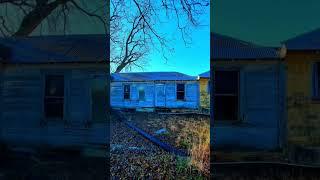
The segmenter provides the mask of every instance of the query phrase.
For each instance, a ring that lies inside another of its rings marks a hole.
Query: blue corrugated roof
[[[279,58],[279,54],[275,48],[261,46],[248,42],[234,38],[216,33],[212,33],[211,35],[213,40],[213,43],[211,47],[211,52],[213,59],[218,60],[240,60],[261,59],[269,60],[271,59],[275,59]]]
[[[130,73],[112,73],[111,76],[112,81],[124,82],[133,81],[131,82],[148,81],[179,81],[177,80],[184,81],[192,81],[197,80],[197,77],[193,76],[190,76],[182,73],[176,72],[134,72]]]
[[[209,71],[199,74],[199,77],[204,78],[209,78],[210,76],[210,71]]]
[[[285,44],[287,49],[290,50],[320,50],[320,28],[314,30],[313,31],[301,34],[295,37],[282,42],[284,44]]]
[[[0,38],[0,44],[10,49],[11,54],[10,58],[6,58],[7,63],[36,63],[59,62],[92,62],[105,61],[109,56],[109,51],[108,47],[109,41],[106,34],[95,34],[89,35],[85,34],[83,35],[40,36],[22,37],[18,37]]]

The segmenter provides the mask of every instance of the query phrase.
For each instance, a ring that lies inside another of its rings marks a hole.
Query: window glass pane
[[[234,96],[215,96],[215,100],[214,98],[215,103],[214,108],[215,108],[214,115],[216,120],[237,120],[238,118],[238,97]]]
[[[177,92],[177,99],[180,100],[184,100],[184,92]]]
[[[61,75],[62,76],[50,75],[48,76],[46,76],[46,80],[45,84],[46,88],[45,90],[46,96],[56,96],[63,97],[64,95],[64,77]]]
[[[62,75],[47,75],[45,78],[45,94],[44,105],[45,117],[48,118],[63,118],[64,97],[64,76]]]
[[[130,85],[124,85],[124,99],[130,99]]]
[[[237,94],[238,90],[238,72],[236,71],[216,71],[215,74],[215,93],[218,94]]]
[[[184,84],[177,84],[177,91],[184,91],[184,87],[185,88]]]

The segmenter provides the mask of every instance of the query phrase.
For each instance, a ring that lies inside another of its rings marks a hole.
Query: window
[[[124,85],[124,98],[125,100],[129,100],[130,98],[130,85]]]
[[[145,101],[145,92],[143,88],[141,86],[139,89],[139,101]]]
[[[45,117],[48,118],[63,118],[64,100],[64,76],[62,75],[47,75],[45,78],[45,88],[44,107]]]
[[[227,120],[225,121],[233,120],[237,120],[238,118],[238,95],[239,79],[239,75],[238,71],[216,71],[215,74],[215,83],[214,104],[215,112],[214,110],[214,115],[216,120]]]
[[[320,66],[320,62],[317,62],[313,64],[313,75],[312,92],[313,98],[320,98],[320,68],[319,70]]]
[[[177,92],[176,97],[177,95],[177,100],[185,100],[185,84],[177,84]]]

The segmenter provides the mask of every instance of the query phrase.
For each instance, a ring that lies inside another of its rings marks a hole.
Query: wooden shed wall
[[[208,92],[208,85],[209,79],[207,78],[201,78],[199,79],[200,93],[200,103],[201,107],[205,108],[209,108],[210,104],[209,100],[210,96]]]
[[[310,51],[293,52],[289,51],[287,55],[285,60],[287,65],[288,79],[287,88],[288,110],[288,140],[290,145],[311,146],[320,146],[320,135],[319,131],[320,125],[320,104],[318,100],[316,101],[312,100],[311,87],[312,89],[312,64],[317,61],[318,63],[320,60],[320,54],[314,53]]]
[[[91,86],[94,75],[104,75],[106,70],[103,65],[85,66],[79,65],[55,65],[51,66],[43,65],[9,65],[4,69],[2,79],[2,90],[1,95],[2,103],[1,126],[1,140],[17,145],[29,144],[55,146],[81,146],[93,143],[105,144],[107,134],[106,129],[106,125],[107,121],[96,123],[94,121],[91,127],[86,127],[87,121],[92,121],[91,96]],[[43,110],[44,104],[44,75],[48,73],[53,74],[63,74],[65,77],[65,112],[64,119],[69,123],[65,124],[64,120],[50,121],[45,119]],[[48,122],[44,126],[42,122]]]

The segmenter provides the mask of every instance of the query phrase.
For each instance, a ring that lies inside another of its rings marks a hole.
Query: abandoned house
[[[56,36],[37,36],[21,38],[0,38],[1,68],[0,74],[1,80],[0,102],[1,107],[0,122],[0,140],[10,146],[16,147],[23,146],[30,146],[53,147],[55,148],[66,147],[84,148],[89,147],[105,147],[107,140],[107,117],[106,113],[107,101],[107,86],[109,78],[109,70],[107,65],[108,51],[107,37],[104,33],[100,35],[78,35]]]
[[[216,33],[212,33],[213,46],[211,46],[211,61],[214,68],[214,95],[213,99],[214,107],[214,126],[211,132],[214,134],[213,147],[219,149],[225,148],[229,149],[232,147],[234,151],[244,149],[270,150],[282,147],[285,141],[286,124],[285,117],[285,67],[276,48],[265,47]]]
[[[111,106],[114,108],[125,108],[130,109],[149,108],[152,110],[156,108],[185,109],[197,109],[199,106],[199,87],[197,77],[195,77],[176,72],[137,72],[135,73],[113,73],[111,76]]]

